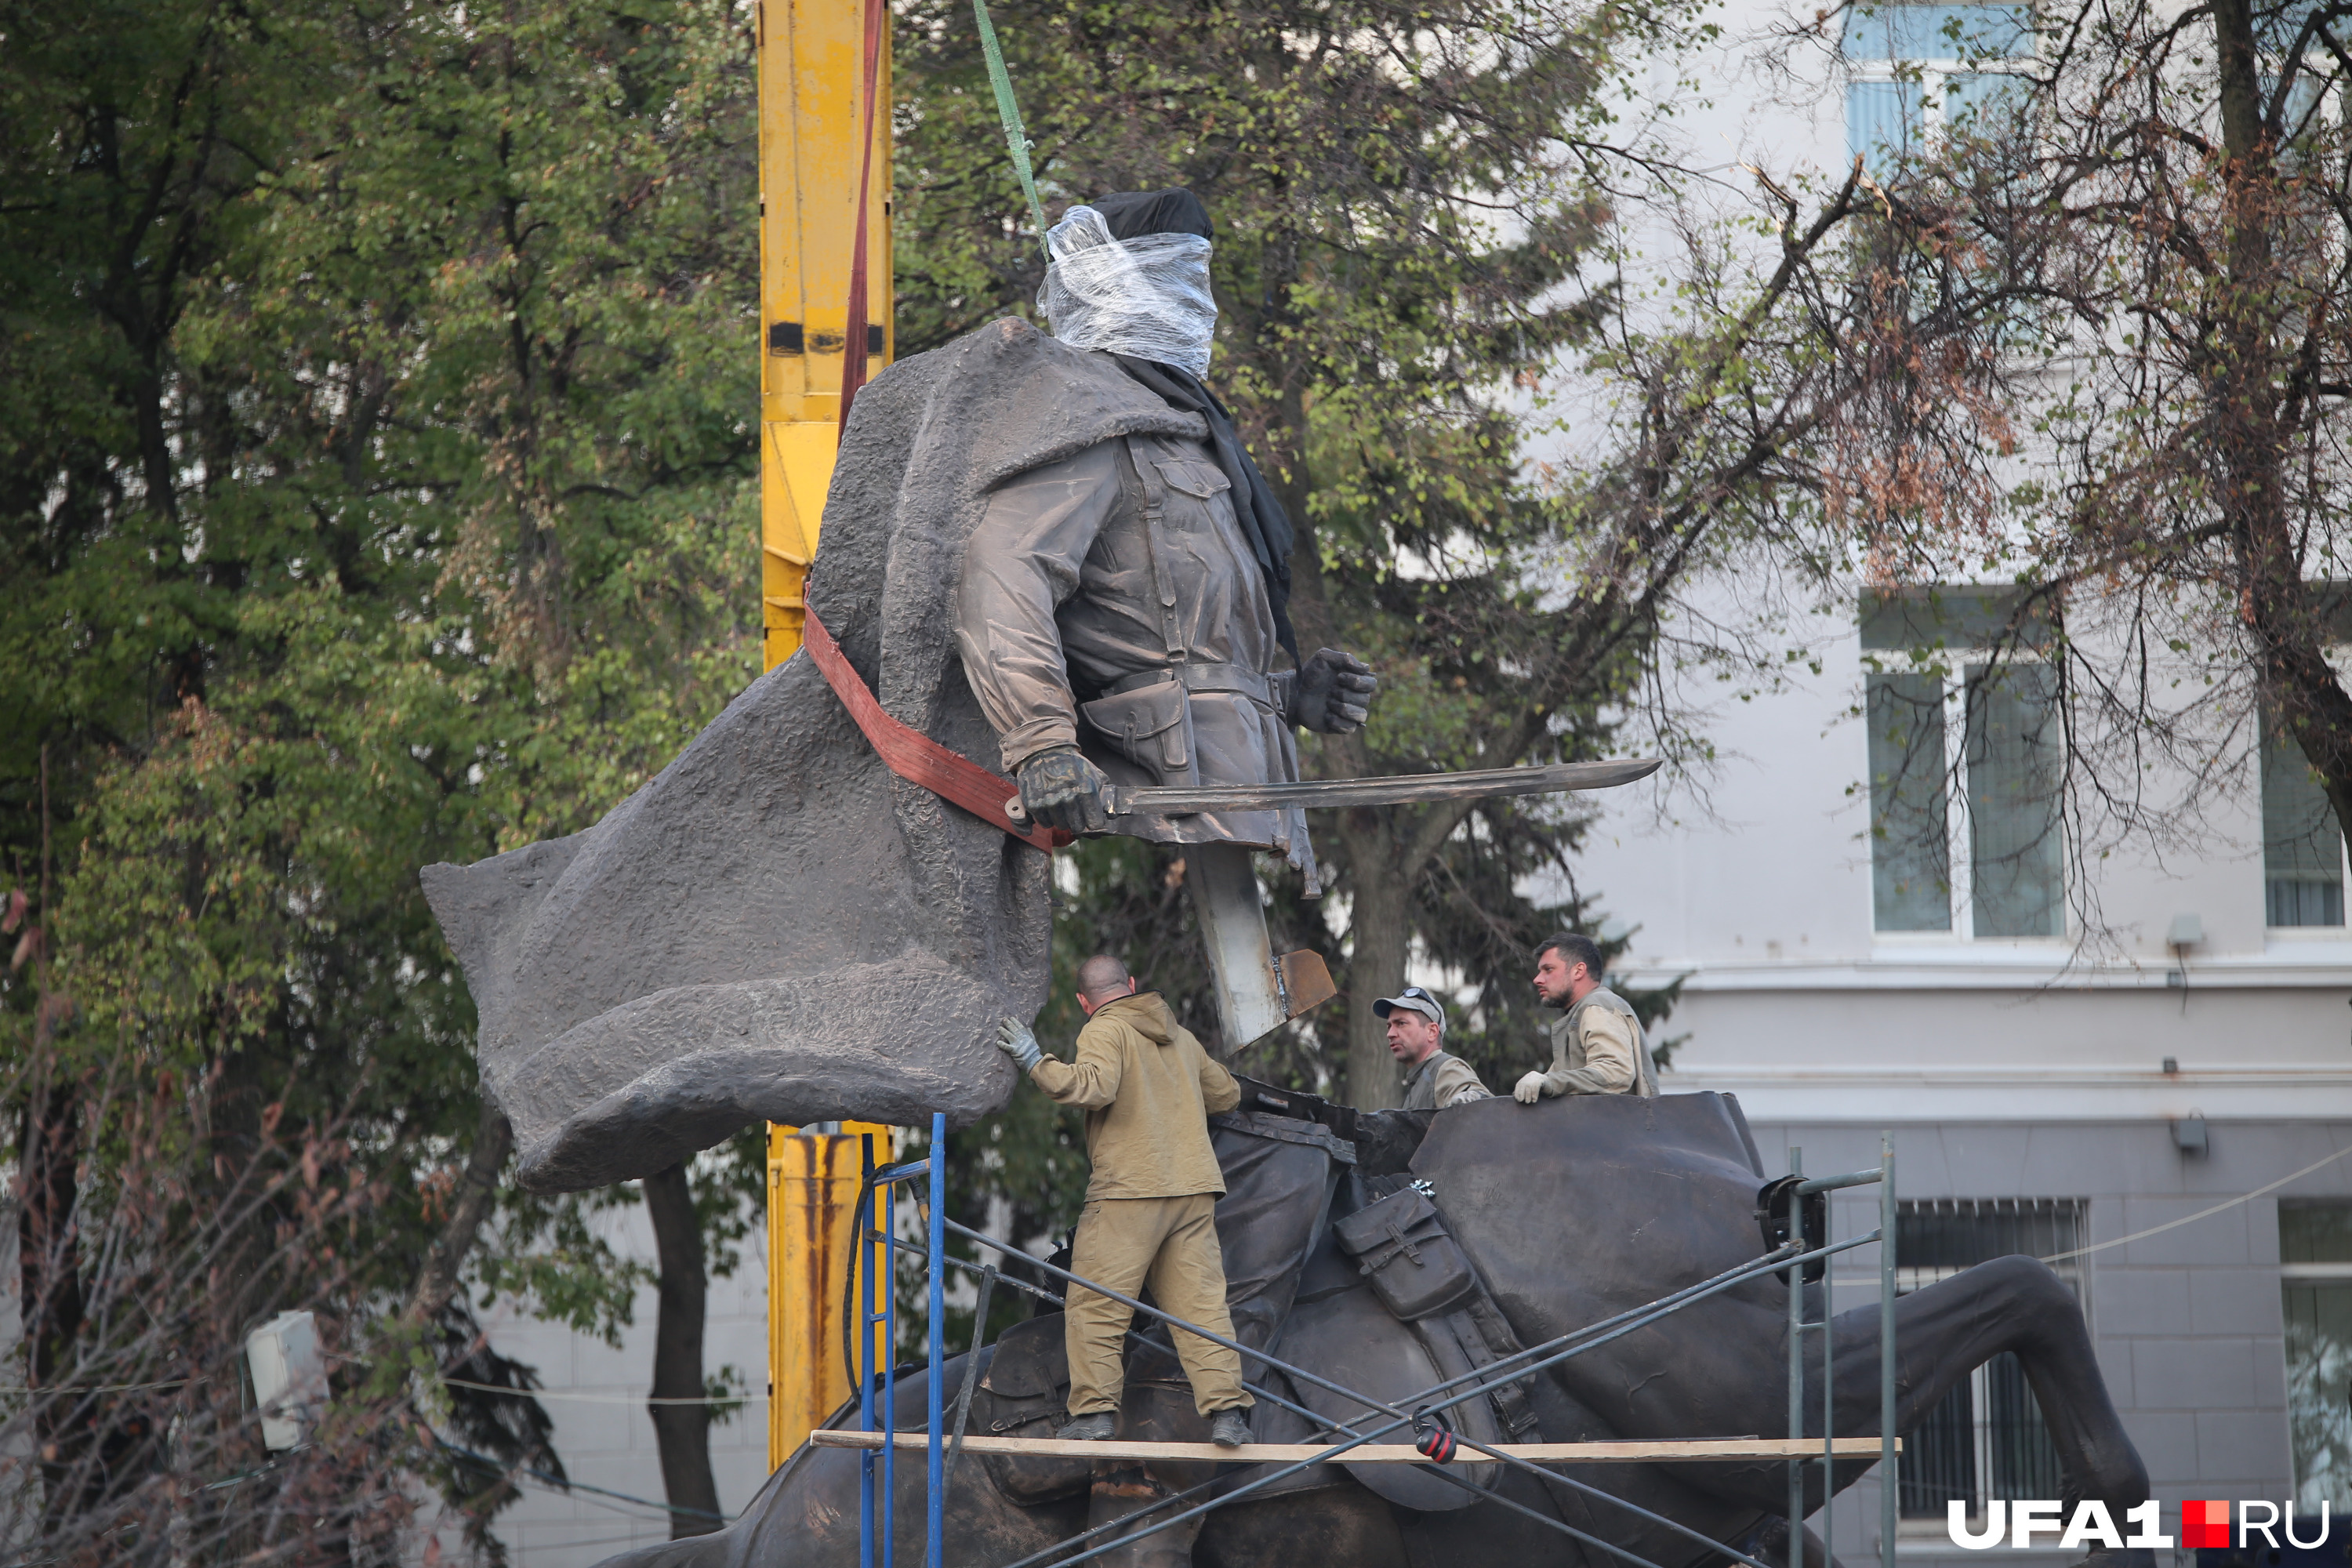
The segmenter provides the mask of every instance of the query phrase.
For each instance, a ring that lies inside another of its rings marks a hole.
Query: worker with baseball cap
[[[1469,1063],[1441,1049],[1446,1017],[1443,1007],[1426,989],[1408,984],[1395,997],[1376,1000],[1373,1013],[1386,1022],[1389,1049],[1404,1070],[1404,1110],[1433,1110],[1491,1097]]]

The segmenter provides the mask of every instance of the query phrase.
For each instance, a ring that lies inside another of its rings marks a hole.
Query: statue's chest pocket
[[[1230,481],[1215,465],[1203,461],[1182,459],[1158,459],[1153,463],[1168,489],[1165,515],[1170,526],[1187,532],[1206,530],[1213,527],[1215,508],[1231,503],[1218,499],[1230,489]]]

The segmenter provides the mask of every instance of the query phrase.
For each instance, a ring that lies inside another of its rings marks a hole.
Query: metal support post
[[[1793,1442],[1804,1436],[1803,1370],[1803,1268],[1793,1263],[1788,1271],[1789,1436]],[[1787,1517],[1788,1536],[1787,1568],[1802,1568],[1803,1462],[1792,1459],[1789,1466]],[[1801,1207],[1796,1193],[1790,1196],[1791,1226],[1801,1239]],[[1802,1175],[1802,1148],[1791,1146],[1789,1156],[1790,1174]]]
[[[1895,1548],[1899,1500],[1899,1479],[1895,1450],[1897,1343],[1895,1314],[1897,1222],[1895,1181],[1895,1159],[1891,1131],[1883,1131],[1880,1188],[1880,1303],[1881,1323],[1880,1387],[1881,1459],[1881,1568],[1895,1568]]]
[[[866,352],[869,372],[891,363],[895,342],[892,282],[890,61],[887,26],[873,94],[871,184],[867,203],[868,321],[853,333],[846,320],[865,129],[862,0],[768,0],[751,8],[756,39],[761,324],[754,342],[760,375],[760,599],[765,669],[782,664],[800,647],[805,617],[804,583],[817,550],[823,508],[835,458],[840,385],[853,343]],[[858,1146],[887,1140],[886,1127],[852,1121],[832,1134],[771,1125],[769,1192],[770,1469],[777,1468],[845,1396],[857,1368],[840,1358],[845,1268],[865,1267],[848,1255],[866,1245],[865,1218],[845,1234]]]
[[[875,1433],[877,1405],[880,1419],[879,1480],[876,1476],[877,1451],[861,1454],[860,1568],[876,1568],[875,1540],[880,1541],[879,1568],[892,1568],[895,1554],[894,1524],[896,1426],[895,1220],[897,1184],[927,1176],[930,1197],[925,1248],[929,1267],[928,1384],[926,1391],[927,1568],[940,1568],[943,1549],[942,1394],[944,1340],[944,1160],[945,1116],[933,1115],[931,1152],[923,1160],[876,1169],[869,1153],[856,1218],[856,1267],[859,1270],[858,1377],[862,1432]]]
[[[845,1123],[843,1132],[771,1126],[768,1162],[770,1380],[769,1464],[776,1469],[831,1413],[856,1397],[856,1358],[843,1350],[855,1332],[854,1269],[865,1228],[857,1206],[863,1173],[887,1157],[867,1147],[887,1141],[889,1131],[876,1124]]]
[[[1824,1498],[1821,1511],[1823,1519],[1824,1568],[1829,1568],[1833,1556],[1832,1537],[1834,1489],[1834,1373],[1832,1352],[1832,1322],[1834,1316],[1834,1271],[1825,1264],[1823,1270],[1822,1317],[1819,1323],[1823,1370],[1822,1412],[1823,1415],[1822,1455]],[[1824,1241],[1834,1230],[1834,1224],[1825,1224]]]
[[[877,1285],[883,1300],[877,1317],[880,1329],[882,1429],[885,1435],[879,1506],[880,1568],[894,1568],[895,1441],[895,1376],[896,1356],[895,1315],[895,1217],[897,1210],[895,1184],[885,1183],[877,1188],[882,1222],[879,1227],[882,1261]]]
[[[927,1568],[943,1568],[943,1489],[942,1406],[945,1257],[944,1253],[945,1154],[946,1126],[944,1113],[933,1113],[929,1160],[928,1271],[929,1277],[927,1423],[928,1426],[926,1551]]]
[[[1287,1015],[1280,991],[1263,900],[1248,848],[1225,843],[1188,847],[1185,884],[1198,919],[1210,967],[1220,1026],[1229,1054],[1254,1042],[1283,1025]]]
[[[888,1190],[873,1183],[874,1163],[870,1146],[865,1157],[866,1184],[856,1206],[853,1267],[858,1279],[857,1352],[857,1389],[861,1432],[875,1432],[873,1303],[874,1275],[867,1238],[871,1232],[875,1196]],[[860,1487],[860,1568],[873,1568],[876,1515],[875,1468],[887,1450],[878,1454],[871,1450],[861,1455]]]
[[[869,374],[891,363],[896,344],[893,305],[891,66],[887,11],[870,120],[863,95],[863,0],[767,0],[756,8],[761,325],[758,343],[761,402],[761,594],[765,666],[780,665],[800,647],[805,616],[805,581],[819,543],[820,523],[837,448],[840,395],[849,354],[864,354]],[[861,171],[868,168],[866,321],[847,321]],[[870,162],[861,142],[871,123]]]

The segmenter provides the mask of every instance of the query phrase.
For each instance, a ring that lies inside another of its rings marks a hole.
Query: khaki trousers
[[[1072,1272],[1133,1298],[1147,1285],[1155,1306],[1231,1340],[1233,1331],[1226,1301],[1226,1286],[1213,1220],[1215,1194],[1175,1197],[1093,1200],[1083,1207],[1073,1247]],[[1066,1346],[1071,1378],[1068,1409],[1072,1416],[1117,1412],[1123,1395],[1123,1340],[1133,1314],[1128,1306],[1078,1286],[1070,1287],[1066,1310]],[[1241,1384],[1240,1358],[1234,1351],[1177,1329],[1172,1341],[1202,1415],[1252,1405]]]

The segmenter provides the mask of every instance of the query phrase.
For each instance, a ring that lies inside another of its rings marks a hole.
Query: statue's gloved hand
[[[1033,822],[1074,832],[1098,833],[1105,831],[1108,821],[1109,784],[1106,775],[1072,746],[1036,754],[1019,767],[1016,780],[1024,810]]]
[[[1011,1017],[1006,1017],[1000,1021],[996,1047],[1011,1057],[1016,1068],[1025,1075],[1042,1059],[1043,1052],[1034,1034],[1028,1026]]]
[[[1379,679],[1368,664],[1339,649],[1321,647],[1300,667],[1292,688],[1290,719],[1293,724],[1317,732],[1337,734],[1351,733],[1364,726]]]
[[[1535,1104],[1540,1097],[1547,1077],[1542,1071],[1530,1071],[1522,1077],[1513,1090],[1514,1098],[1522,1104]]]

